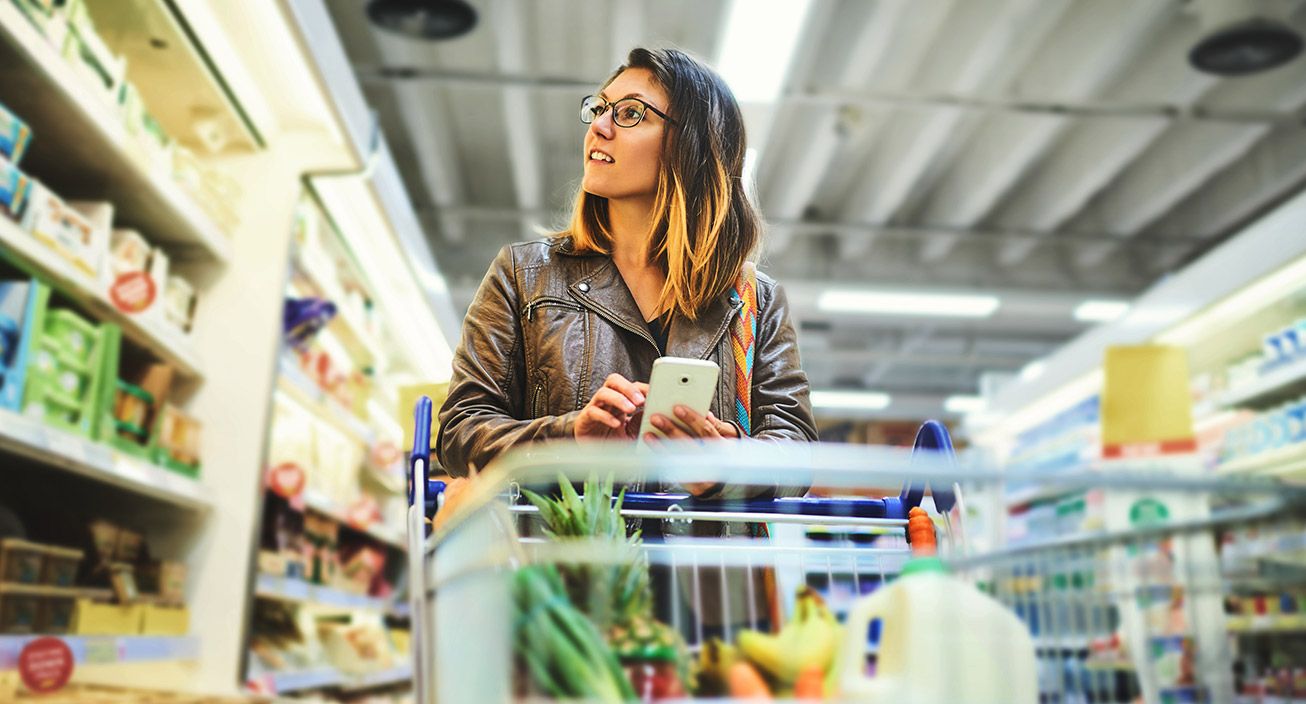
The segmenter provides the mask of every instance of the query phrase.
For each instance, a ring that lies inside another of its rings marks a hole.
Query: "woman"
[[[583,100],[581,118],[589,127],[584,140],[584,175],[569,229],[552,239],[507,246],[500,251],[469,308],[454,361],[449,394],[441,410],[437,452],[444,469],[460,477],[518,443],[550,439],[634,439],[653,361],[663,355],[711,359],[721,367],[719,387],[707,417],[677,406],[679,425],[660,415],[650,421],[673,438],[734,439],[744,434],[734,415],[736,371],[729,326],[745,306],[734,292],[749,253],[757,247],[761,223],[745,194],[741,178],[745,149],[744,126],[738,104],[722,79],[707,66],[679,50],[634,49],[597,95]],[[800,370],[797,343],[783,291],[773,280],[758,272],[756,327],[749,421],[752,439],[816,440],[806,375]],[[702,497],[737,497],[771,490],[696,483],[685,488]]]

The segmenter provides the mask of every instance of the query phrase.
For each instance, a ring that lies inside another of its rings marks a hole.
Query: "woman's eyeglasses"
[[[629,128],[636,126],[642,121],[647,111],[651,111],[666,121],[674,124],[675,120],[668,115],[638,98],[630,97],[610,103],[598,96],[593,95],[585,97],[582,101],[580,112],[581,123],[591,124],[610,108],[613,108],[613,121],[618,127]]]

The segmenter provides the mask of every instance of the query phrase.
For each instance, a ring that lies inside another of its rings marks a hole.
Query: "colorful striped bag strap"
[[[735,317],[731,327],[731,340],[736,372],[735,420],[746,436],[752,436],[751,424],[752,414],[751,391],[757,327],[758,304],[757,293],[757,272],[753,262],[745,262],[735,286],[735,293],[744,305],[739,315]]]

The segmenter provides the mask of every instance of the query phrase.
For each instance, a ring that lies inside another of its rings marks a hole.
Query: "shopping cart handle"
[[[845,517],[902,519],[907,516],[898,498],[892,497],[881,499],[863,498],[841,499],[813,497],[789,497],[758,499],[726,500],[698,500],[685,493],[626,493],[622,509],[630,510],[668,512],[683,510],[710,512],[726,512],[798,515],[818,517]]]
[[[412,507],[415,503],[416,476],[425,479],[429,476],[431,422],[433,403],[428,396],[421,396],[414,407],[414,433],[412,450],[409,456],[408,477],[408,505]],[[429,490],[424,493],[424,503],[429,507],[432,494]],[[427,516],[432,514],[428,507]]]
[[[927,453],[936,453],[950,463],[954,462],[955,456],[949,432],[943,424],[935,420],[928,420],[922,424],[916,436],[913,448],[913,457]],[[907,510],[920,505],[927,487],[924,482],[911,482],[904,486],[898,498]],[[936,509],[945,513],[952,510],[956,502],[956,497],[952,486],[941,487],[929,485]]]

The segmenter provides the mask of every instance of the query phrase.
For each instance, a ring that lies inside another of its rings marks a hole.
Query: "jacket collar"
[[[571,275],[568,287],[570,295],[582,304],[610,322],[642,337],[653,345],[653,339],[639,309],[615,264],[610,257],[602,256],[596,267],[578,275]],[[732,289],[714,299],[697,319],[692,321],[682,317],[674,317],[669,333],[666,353],[670,356],[706,359],[710,356],[743,304]],[[585,256],[570,250],[568,242],[558,248],[561,253]]]

